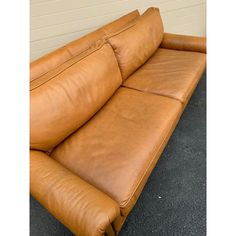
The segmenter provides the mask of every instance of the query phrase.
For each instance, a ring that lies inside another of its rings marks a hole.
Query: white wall
[[[139,9],[140,14],[150,6],[155,6],[160,8],[160,9],[166,32],[204,36],[206,31],[205,27],[206,15],[206,0],[112,0],[55,0],[30,0],[30,31],[31,37],[30,41],[31,61],[36,59],[49,52],[71,41],[76,39],[89,32],[135,9]]]

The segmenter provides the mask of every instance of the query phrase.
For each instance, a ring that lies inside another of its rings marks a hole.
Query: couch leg
[[[106,229],[105,235],[108,236],[115,236],[116,235],[114,230],[111,224],[110,223]]]

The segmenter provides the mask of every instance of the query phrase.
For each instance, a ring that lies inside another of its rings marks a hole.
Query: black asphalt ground
[[[206,74],[204,74],[185,111],[158,163],[151,175],[137,203],[124,224],[119,236],[206,236]],[[71,236],[74,235],[52,216],[32,197],[30,199],[30,236]]]

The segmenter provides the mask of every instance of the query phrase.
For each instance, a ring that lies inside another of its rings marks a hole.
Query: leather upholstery
[[[197,52],[206,53],[206,39],[205,37],[189,36],[173,34],[168,33],[164,33],[163,41],[162,42],[160,46],[160,47],[168,49],[180,50],[187,51],[193,51]]]
[[[160,96],[141,92],[125,88],[120,88],[109,101],[93,118],[56,148],[51,155],[54,159],[60,162],[64,166],[94,186],[106,193],[119,203],[122,212],[125,216],[131,210],[144,185],[143,181],[146,182],[145,174],[148,173],[148,177],[159,157],[157,154],[160,148],[171,128],[182,111],[182,106],[178,101]]]
[[[71,56],[70,54],[65,47],[62,47],[42,57],[35,61],[30,64],[30,79],[31,81],[36,79],[41,76],[45,74],[49,71],[55,68],[71,58]]]
[[[31,148],[42,150],[50,150],[65,138],[76,130],[81,126],[99,110],[121,84],[122,80],[116,59],[110,45],[106,44],[79,60],[75,60],[72,64],[60,71],[56,71],[52,77],[33,88],[30,93],[30,125],[31,127],[30,132]]]
[[[44,153],[37,151],[30,151],[30,188],[32,195],[60,221],[74,233],[77,235],[86,236],[101,236],[105,231],[107,226],[111,224],[115,218],[119,215],[119,208],[117,203],[109,197],[80,178],[69,171]]]
[[[144,12],[144,14],[139,17],[126,27],[112,35],[108,36],[107,40],[113,48],[115,53],[121,70],[122,76],[124,80],[146,61],[156,50],[159,46],[162,40],[163,34],[163,26],[159,11],[159,9],[155,8],[150,8]]]
[[[30,68],[30,80],[33,80],[43,75],[59,66],[63,63],[75,56],[83,52],[95,44],[99,41],[107,34],[113,33],[123,27],[131,21],[140,16],[138,10],[135,10],[106,25],[91,33],[62,47],[47,55],[31,63]]]
[[[76,56],[73,57],[68,60],[55,68],[56,69],[50,70],[50,71],[34,80],[31,80],[30,83],[30,89],[31,91],[44,84],[52,79],[72,66],[76,63],[85,58],[94,52],[98,50],[104,45],[105,41],[104,39],[102,40],[103,39],[96,41],[93,45],[86,50],[82,52]]]
[[[75,234],[81,236],[102,236],[104,233],[109,236],[117,235],[130,211],[131,211],[170,137],[205,67],[206,59],[206,38],[178,35],[163,33],[163,26],[159,10],[155,8],[149,8],[141,17],[136,10],[101,28],[39,59],[31,64],[30,101],[30,141],[31,149],[30,166],[31,182],[30,186],[32,195],[60,221]]]
[[[185,51],[171,50],[159,48],[153,56],[139,69],[126,80],[123,84],[124,87],[132,88],[137,90],[165,96],[176,99],[184,103],[187,101],[193,90],[197,84],[205,68],[206,60],[206,55],[201,53]]]

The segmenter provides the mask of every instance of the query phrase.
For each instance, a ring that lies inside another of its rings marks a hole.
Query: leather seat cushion
[[[153,56],[140,68],[134,73],[125,81],[124,80],[123,86],[139,90],[169,97],[174,98],[181,101],[181,102],[186,103],[191,95],[199,80],[205,68],[206,58],[206,54],[196,52],[173,50],[159,48]]]
[[[182,105],[179,101],[161,96],[140,92],[132,89],[124,88],[119,88],[109,101],[105,105],[95,116],[76,132],[59,145],[51,154],[51,156],[80,177],[107,194],[119,203],[123,215],[127,215],[136,201],[146,181],[157,161],[160,154],[177,122],[182,110]]]

